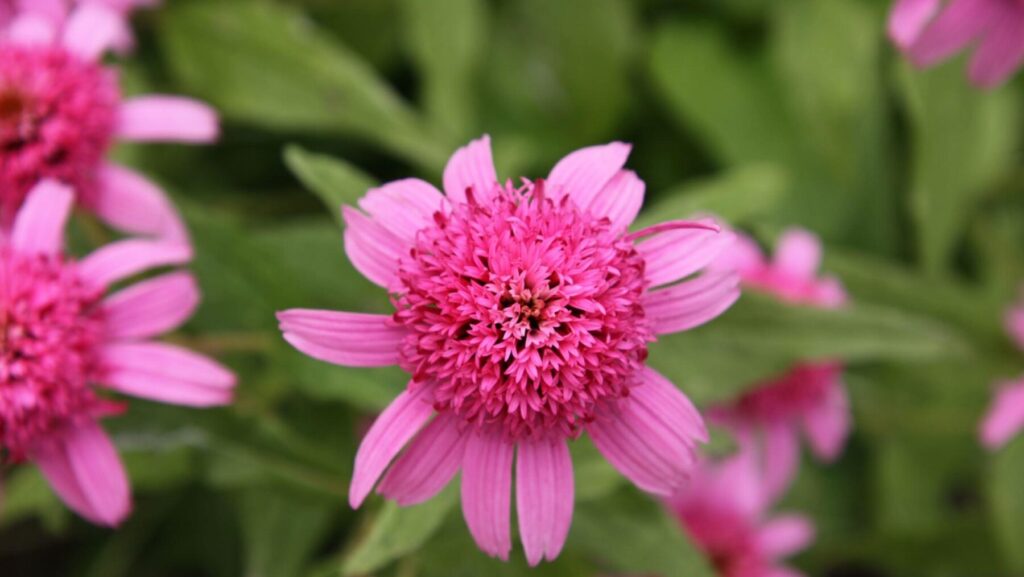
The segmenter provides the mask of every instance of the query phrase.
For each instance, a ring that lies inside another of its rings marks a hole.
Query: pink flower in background
[[[314,358],[347,366],[400,365],[413,376],[406,389],[378,418],[359,447],[350,492],[350,503],[358,508],[383,476],[377,491],[405,506],[432,498],[461,470],[462,509],[472,535],[483,551],[506,560],[511,547],[510,516],[513,459],[517,460],[515,483],[520,535],[530,564],[558,556],[573,518],[574,482],[567,441],[586,431],[607,459],[642,490],[668,496],[682,485],[695,460],[694,445],[707,439],[699,413],[674,385],[644,364],[648,343],[658,335],[691,329],[718,316],[738,298],[737,276],[729,271],[687,279],[710,263],[731,239],[710,221],[675,221],[631,233],[626,230],[640,209],[645,186],[635,173],[623,169],[631,147],[621,142],[581,149],[560,160],[546,180],[500,183],[495,172],[488,136],[455,152],[444,172],[444,194],[420,179],[399,180],[369,191],[356,208],[345,207],[345,248],[356,269],[394,295],[395,314],[383,315],[294,309],[278,314],[287,342]]]
[[[1006,81],[1024,62],[1024,2],[1016,0],[896,0],[889,17],[889,34],[895,44],[906,53],[917,67],[930,67],[968,48],[974,49],[969,68],[969,77],[974,83],[984,87],[994,87]]]
[[[101,392],[108,390],[164,402],[195,406],[221,405],[230,402],[235,377],[214,361],[176,346],[147,340],[177,327],[190,317],[200,298],[192,275],[175,271],[136,283],[104,297],[108,288],[150,268],[187,262],[190,251],[183,245],[142,240],[127,240],[110,244],[78,262],[63,254],[63,230],[70,213],[73,195],[67,187],[46,180],[30,191],[7,236],[0,239],[0,456],[9,461],[33,460],[69,507],[96,524],[117,525],[128,515],[131,506],[127,477],[113,445],[96,421],[123,409]]]
[[[980,433],[983,444],[990,449],[999,448],[1019,433],[1024,426],[1024,377],[999,384],[997,393],[982,423]],[[1009,334],[1020,349],[1024,352],[1024,300],[1020,305],[1009,310],[1006,316],[1006,327]]]
[[[807,547],[814,540],[814,528],[809,519],[799,515],[781,515],[769,519],[768,512],[773,502],[773,495],[766,488],[757,464],[757,457],[748,450],[744,450],[720,462],[702,461],[691,482],[668,502],[690,536],[708,557],[721,577],[795,577],[800,574],[779,564],[781,560]]]
[[[112,48],[119,52],[126,52],[133,48],[134,40],[128,20],[135,9],[156,6],[160,0],[0,0],[0,26],[6,30],[5,36],[12,31],[16,34],[21,34],[27,31],[50,28],[57,29],[64,26],[73,10],[77,7],[103,12],[115,19],[116,27]]]
[[[0,228],[9,227],[27,192],[42,178],[51,178],[69,185],[78,193],[78,202],[118,229],[132,233],[151,234],[179,242],[188,238],[179,215],[161,190],[140,174],[105,160],[114,140],[142,141],[212,142],[218,135],[217,115],[208,107],[188,98],[165,96],[142,96],[124,100],[120,93],[115,72],[100,65],[97,60],[116,38],[118,20],[111,12],[85,7],[73,11],[62,28],[52,27],[39,20],[38,25],[14,29],[0,47]]]
[[[731,429],[745,442],[753,442],[752,436],[759,433],[763,436],[767,487],[775,496],[790,483],[799,466],[798,433],[804,431],[815,456],[829,462],[839,457],[849,432],[851,420],[848,399],[842,379],[843,365],[834,361],[801,362],[783,375],[753,385],[751,389],[732,402],[712,409],[711,418]],[[832,277],[817,278],[823,251],[819,239],[807,231],[794,229],[785,232],[779,239],[774,258],[769,262],[753,240],[742,236],[713,266],[717,269],[733,269],[739,271],[743,286],[770,294],[788,303],[825,308],[838,308],[848,300],[839,280]]]

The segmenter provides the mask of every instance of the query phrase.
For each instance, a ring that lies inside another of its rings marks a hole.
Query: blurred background
[[[212,147],[127,146],[116,151],[120,160],[149,172],[172,191],[193,232],[204,302],[194,320],[175,339],[223,359],[241,374],[236,405],[206,412],[135,402],[130,413],[106,422],[129,466],[136,493],[136,514],[117,532],[95,528],[69,514],[31,466],[7,469],[0,532],[0,573],[5,577],[265,577],[526,575],[520,550],[507,565],[489,559],[472,544],[451,488],[429,504],[401,511],[377,498],[355,513],[345,500],[354,452],[365,427],[407,381],[399,370],[347,369],[307,359],[281,340],[273,313],[290,306],[388,312],[387,296],[355,272],[342,252],[337,209],[377,183],[414,174],[435,182],[454,148],[485,132],[492,136],[499,176],[544,175],[558,158],[581,146],[621,139],[635,144],[629,164],[648,183],[644,223],[711,211],[770,245],[783,228],[801,225],[826,241],[824,269],[842,279],[855,304],[841,311],[797,309],[747,295],[716,323],[654,344],[650,360],[702,407],[734,396],[799,359],[836,358],[846,361],[855,430],[842,458],[832,466],[805,462],[781,509],[809,514],[818,526],[816,543],[792,562],[808,575],[833,577],[1024,576],[1024,438],[993,454],[981,449],[975,431],[997,381],[1024,373],[1024,357],[1003,334],[1002,317],[1024,279],[1024,166],[1021,162],[1021,79],[987,93],[966,83],[963,58],[927,72],[913,71],[884,36],[887,0],[165,0],[162,7],[137,14],[138,52],[119,63],[126,92],[176,92],[206,99],[224,115],[223,139]],[[550,576],[647,575],[699,577],[715,575],[669,514],[631,487],[584,442],[574,448],[578,502],[568,546],[559,559],[531,572]],[[711,451],[727,453],[730,440],[716,432]]]

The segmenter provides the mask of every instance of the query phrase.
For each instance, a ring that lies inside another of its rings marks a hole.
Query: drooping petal
[[[806,517],[799,515],[782,515],[774,518],[760,528],[757,538],[757,545],[764,554],[772,558],[778,559],[790,556],[806,548],[813,541],[815,532],[813,523]]]
[[[1001,384],[982,422],[980,432],[982,442],[988,449],[997,449],[1019,433],[1024,426],[1024,379]]]
[[[180,347],[164,343],[120,343],[105,345],[100,353],[105,369],[101,382],[111,389],[130,395],[166,403],[203,407],[223,405],[230,402],[236,381],[233,373],[211,359]]]
[[[119,40],[126,34],[125,27],[125,22],[115,11],[96,3],[80,4],[70,15],[64,27],[62,40],[63,46],[80,57],[88,61],[97,61],[104,52],[116,46]]]
[[[964,48],[992,25],[1001,15],[998,4],[989,0],[952,0],[948,5],[921,33],[915,42],[910,46],[908,53],[911,59],[917,66],[928,67],[951,56]]]
[[[1016,7],[1005,13],[987,34],[972,58],[969,69],[969,78],[979,86],[992,88],[1004,83],[1024,62],[1024,9]]]
[[[768,501],[774,501],[786,492],[798,472],[800,449],[796,432],[790,423],[773,423],[764,428],[764,483]]]
[[[414,390],[406,389],[379,415],[362,441],[356,455],[355,466],[349,492],[349,503],[354,508],[359,508],[390,463],[429,419],[434,413],[430,388],[419,384]]]
[[[350,207],[345,206],[341,208],[345,222],[344,241],[346,253],[355,268],[369,280],[388,290],[394,282],[401,257],[408,252],[411,245],[389,231],[373,219]]]
[[[768,267],[764,254],[757,242],[748,236],[738,232],[731,232],[731,238],[725,239],[728,241],[719,254],[706,268],[711,271],[737,271],[743,279]]]
[[[662,496],[671,496],[686,480],[695,463],[694,445],[700,440],[695,431],[703,431],[706,438],[702,419],[694,419],[687,407],[692,407],[679,390],[651,369],[644,369],[644,384],[631,389],[629,398],[602,409],[587,429],[599,450],[612,465],[641,489]],[[673,398],[676,402],[665,402]]]
[[[941,5],[941,0],[897,0],[894,5],[889,15],[888,24],[888,33],[893,42],[902,49],[906,50],[916,41],[925,27],[938,12]]]
[[[695,228],[671,230],[659,233],[636,243],[636,249],[646,261],[646,274],[651,286],[659,286],[677,281],[695,273],[713,262],[732,242],[733,236],[726,231],[716,232],[712,230]],[[712,219],[703,219],[696,222],[714,224]]]
[[[514,446],[497,433],[477,432],[468,439],[463,461],[463,471],[461,483],[461,496],[464,516],[468,527],[478,546],[489,555],[506,561],[511,549],[510,518],[511,484]]]
[[[596,197],[623,167],[631,151],[631,146],[621,142],[613,142],[608,144],[588,147],[574,151],[559,161],[551,171],[547,180],[547,189],[555,196],[569,195],[578,207],[584,210],[590,209]]]
[[[161,189],[137,172],[123,167],[108,164],[100,169],[98,178],[99,184],[95,198],[83,199],[95,214],[112,226],[124,232],[134,234],[153,235],[169,242],[188,244],[188,237],[186,228],[174,206]]]
[[[443,489],[457,473],[462,464],[466,440],[469,433],[464,434],[459,429],[459,420],[448,412],[438,416],[420,432],[393,464],[385,475],[378,488],[379,493],[403,506],[415,505],[430,499]]]
[[[88,520],[104,526],[117,526],[129,515],[131,507],[130,489],[125,471],[115,448],[106,434],[95,422],[89,421],[67,427],[59,439],[49,439],[34,450],[32,456],[51,485],[69,507]]]
[[[712,320],[728,309],[740,297],[739,276],[734,273],[709,273],[690,281],[649,292],[642,298],[646,314],[652,323],[652,330],[657,334],[666,334],[688,330]]]
[[[416,232],[433,223],[433,215],[439,211],[445,211],[448,204],[444,196],[432,185],[422,180],[411,178],[388,183],[370,191],[358,201],[359,206],[381,226],[410,245],[414,244]]]
[[[219,124],[216,112],[206,104],[190,98],[171,96],[145,96],[132,98],[121,106],[118,121],[117,134],[120,138],[131,141],[163,141],[197,143],[205,143],[215,141],[219,134]]]
[[[519,529],[529,566],[536,566],[542,559],[553,560],[559,555],[567,537],[571,523],[574,503],[574,485],[572,461],[566,442],[562,439],[554,440],[543,439],[519,442],[516,470],[516,493]]]
[[[71,189],[52,180],[46,180],[35,186],[29,193],[15,219],[11,234],[11,244],[15,249],[26,253],[51,254],[58,254],[63,248],[64,229],[71,212],[74,196]]]
[[[845,388],[837,370],[828,386],[826,397],[822,404],[804,415],[804,426],[810,446],[817,457],[827,462],[834,461],[841,453],[850,429],[850,408]]]
[[[822,254],[821,241],[813,234],[803,229],[792,229],[783,233],[778,240],[774,258],[774,266],[780,273],[792,278],[804,280],[814,280],[821,262]]]
[[[104,288],[134,275],[156,267],[188,263],[192,255],[191,249],[184,245],[135,239],[128,239],[108,244],[83,259],[78,266],[79,277],[98,288]]]
[[[445,193],[452,202],[462,203],[467,200],[466,193],[467,189],[472,189],[474,195],[481,200],[489,198],[498,182],[493,160],[489,134],[480,138],[457,150],[450,159],[445,168],[443,176],[443,184]]]
[[[293,309],[279,312],[277,316],[285,339],[297,349],[319,360],[341,365],[359,367],[390,366],[398,363],[400,343],[407,333],[405,329],[392,323],[390,316],[384,315],[301,309]]]
[[[115,339],[139,339],[152,337],[177,328],[191,317],[198,305],[200,297],[198,287],[193,276],[184,272],[174,272],[140,282],[121,290],[105,299],[103,303],[104,318],[108,337]]]
[[[616,228],[626,229],[635,219],[640,210],[644,200],[645,184],[633,171],[622,170],[615,175],[594,198],[589,208],[592,215],[608,217]]]

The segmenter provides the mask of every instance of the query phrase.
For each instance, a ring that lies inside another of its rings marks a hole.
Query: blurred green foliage
[[[108,423],[126,458],[137,494],[136,514],[119,533],[104,532],[71,517],[29,466],[7,473],[0,543],[4,576],[275,577],[522,575],[528,570],[517,552],[509,565],[488,559],[470,542],[452,489],[428,504],[404,510],[376,499],[354,513],[344,499],[360,432],[406,382],[399,370],[353,370],[312,361],[284,345],[273,312],[293,306],[387,312],[387,296],[356,274],[341,250],[338,204],[352,202],[375,183],[414,174],[435,181],[453,148],[484,131],[492,135],[500,175],[540,174],[575,147],[616,139],[635,143],[630,165],[648,182],[644,223],[710,211],[770,242],[784,226],[806,226],[827,240],[826,269],[843,279],[856,304],[840,312],[795,309],[749,294],[718,322],[661,340],[650,358],[701,406],[726,399],[804,357],[847,360],[856,431],[843,459],[831,466],[806,464],[784,506],[811,514],[819,527],[817,543],[795,563],[812,575],[891,576],[1024,575],[1024,438],[993,456],[981,450],[974,435],[994,381],[1024,372],[1024,358],[1003,335],[1000,316],[1024,278],[1024,183],[1020,81],[988,94],[966,85],[960,60],[926,73],[911,70],[885,41],[883,0],[523,0],[166,0],[163,8],[139,15],[140,52],[122,64],[130,92],[167,91],[203,97],[222,110],[224,139],[211,148],[124,147],[118,157],[154,175],[173,191],[192,228],[205,303],[191,324],[174,338],[224,359],[242,376],[237,403],[232,408],[202,412],[136,402],[129,414]],[[537,575],[582,576],[613,573],[701,577],[712,572],[670,517],[623,481],[585,441],[573,447],[579,500],[566,552]]]

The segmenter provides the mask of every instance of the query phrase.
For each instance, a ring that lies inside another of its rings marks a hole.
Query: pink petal
[[[430,387],[419,385],[414,390],[406,389],[380,414],[362,441],[356,455],[354,472],[349,492],[349,503],[354,508],[358,508],[369,494],[390,463],[406,444],[411,440],[434,413]]]
[[[38,464],[43,474],[68,506],[90,521],[104,526],[117,526],[130,514],[131,504],[130,489],[125,471],[115,448],[106,434],[95,422],[90,421],[68,427],[60,439],[45,441],[35,450],[32,457]]]
[[[488,198],[492,193],[498,182],[493,160],[489,135],[485,135],[480,138],[457,150],[446,165],[443,176],[443,184],[445,193],[452,202],[467,202],[466,189],[472,189],[477,198],[482,200]]]
[[[176,272],[163,275],[134,284],[106,298],[103,303],[104,317],[108,337],[115,339],[136,339],[152,337],[177,328],[190,318],[199,304],[199,290],[192,275],[184,272]]]
[[[616,228],[626,229],[634,221],[641,208],[644,199],[645,183],[632,171],[622,170],[615,175],[594,198],[589,208],[592,215],[608,217]]]
[[[191,260],[192,252],[188,246],[134,239],[129,239],[108,244],[83,259],[78,266],[79,277],[97,287],[105,288],[115,283],[155,267],[183,264]]]
[[[993,88],[1005,82],[1024,62],[1024,5],[1007,10],[986,36],[972,58],[969,70],[970,79],[979,86]]]
[[[122,104],[118,121],[117,134],[120,138],[131,141],[166,141],[196,143],[205,143],[215,141],[219,134],[219,124],[217,114],[210,106],[190,98],[171,96],[145,96],[133,98]]]
[[[405,329],[393,323],[390,316],[370,314],[300,309],[291,309],[277,314],[284,338],[297,349],[317,359],[339,365],[361,367],[388,366],[398,364],[401,342],[407,333]]]
[[[112,389],[130,395],[166,403],[203,407],[222,405],[230,403],[236,380],[231,372],[211,359],[178,346],[162,343],[121,343],[106,345],[100,353],[106,370],[101,382]]]
[[[447,413],[439,415],[421,431],[389,469],[378,487],[379,493],[403,506],[415,505],[430,499],[443,489],[457,473],[462,463],[467,436],[459,430],[459,418]]]
[[[80,4],[70,15],[64,27],[63,34],[63,44],[65,48],[82,58],[89,61],[98,60],[105,51],[115,46],[119,39],[123,38],[126,33],[124,20],[115,12],[104,6],[91,4]]]
[[[652,321],[652,330],[657,334],[666,334],[688,330],[712,320],[728,309],[740,297],[739,278],[735,273],[709,273],[690,281],[649,292],[643,297],[643,304],[647,317]]]
[[[602,408],[597,417],[587,428],[597,447],[609,462],[642,490],[668,497],[676,492],[686,481],[696,461],[694,445],[707,437],[703,421],[683,394],[669,382],[653,370],[644,368],[644,383],[630,390],[630,396],[614,404]]]
[[[71,189],[52,180],[45,180],[34,187],[29,193],[15,219],[11,234],[11,246],[24,253],[57,254],[63,249],[64,229],[71,212],[74,196]]]
[[[1002,11],[997,8],[999,3],[989,0],[952,0],[948,5],[920,35],[908,51],[910,58],[917,66],[924,67],[933,65],[953,55],[975,40],[1000,18]]]
[[[417,231],[433,223],[433,215],[439,211],[446,212],[448,204],[444,196],[432,185],[422,180],[411,178],[392,182],[371,190],[359,201],[359,206],[381,226],[410,245],[414,244]]]
[[[767,268],[768,264],[760,247],[753,239],[746,235],[732,230],[732,240],[711,263],[707,266],[707,270],[720,271],[737,271],[743,280],[750,275]]]
[[[785,493],[794,479],[799,468],[799,456],[800,450],[797,436],[793,427],[787,423],[771,424],[765,428],[764,469],[764,482],[767,499],[773,502]]]
[[[838,458],[845,444],[851,425],[850,407],[845,388],[837,371],[828,387],[827,396],[822,405],[807,413],[804,417],[804,425],[811,448],[817,457],[823,461],[830,462]]]
[[[815,531],[813,523],[804,516],[796,515],[785,515],[776,517],[761,527],[757,537],[757,545],[763,553],[772,558],[781,558],[790,556],[808,547],[814,540]]]
[[[1024,307],[1017,307],[1008,311],[1004,321],[1006,329],[1020,349],[1024,351]]]
[[[20,45],[29,46],[48,46],[53,44],[56,40],[59,28],[59,24],[40,14],[28,13],[23,13],[14,18],[7,26],[4,40]]]
[[[528,562],[532,566],[536,566],[545,558],[552,561],[559,555],[567,537],[571,523],[574,503],[574,483],[572,462],[566,441],[559,439],[555,440],[541,439],[533,441],[523,441],[518,444],[518,457],[516,469],[516,493],[519,529]]]
[[[506,561],[511,550],[510,517],[511,483],[514,446],[499,434],[483,432],[471,435],[467,443],[464,457],[461,490],[463,513],[468,527],[478,546],[489,555]]]
[[[924,28],[938,12],[941,5],[941,0],[897,0],[893,6],[888,18],[888,30],[890,38],[899,48],[906,50],[917,40]]]
[[[777,244],[773,265],[782,275],[801,280],[814,280],[821,262],[822,254],[821,243],[817,236],[807,231],[799,229],[792,229],[783,233]]]
[[[623,167],[631,151],[631,145],[619,142],[613,142],[608,144],[583,148],[571,153],[559,161],[552,170],[547,180],[547,189],[555,196],[569,195],[580,209],[586,210],[590,209],[596,198],[602,190]]]
[[[396,279],[397,271],[401,257],[407,253],[411,245],[389,231],[373,219],[350,207],[344,205],[342,212],[345,223],[344,240],[346,253],[355,268],[372,282],[388,290]]]
[[[1024,426],[1024,379],[1001,384],[996,395],[987,412],[981,425],[980,433],[982,442],[987,449],[997,449],[1019,433]]]
[[[712,263],[733,242],[733,235],[724,231],[720,232],[704,229],[676,229],[657,234],[636,244],[636,249],[645,260],[647,267],[646,271],[647,279],[653,287],[677,281],[691,275]],[[703,219],[697,222],[715,224],[712,219]]]
[[[164,240],[181,244],[188,244],[188,234],[179,214],[168,198],[157,186],[141,175],[129,169],[113,165],[106,165],[99,172],[99,185],[96,197],[91,199],[84,199],[89,208],[110,225],[124,232],[135,234],[155,235]]]

